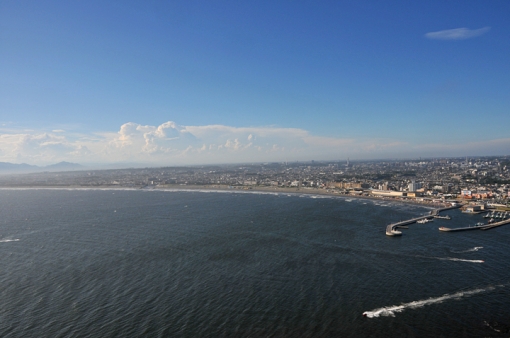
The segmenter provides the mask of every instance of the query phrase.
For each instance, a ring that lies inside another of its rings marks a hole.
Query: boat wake
[[[477,294],[494,290],[496,288],[491,286],[491,287],[484,288],[467,291],[458,292],[453,294],[446,294],[440,297],[431,298],[424,300],[415,301],[396,306],[392,306],[375,309],[371,311],[367,311],[363,313],[363,316],[371,318],[382,316],[390,316],[394,317],[395,313],[402,312],[408,308],[413,309],[420,308],[432,304],[441,303],[446,300],[457,299],[470,296]]]
[[[424,256],[417,256],[415,257],[434,259],[440,260],[457,261],[461,262],[478,263],[484,263],[484,260],[475,260],[463,259],[451,257],[442,257]]]
[[[484,247],[475,247],[467,250],[459,251],[455,251],[451,250],[452,253],[464,253],[477,251],[483,248]]]
[[[7,238],[3,239],[0,239],[0,243],[11,242],[15,241],[19,241],[19,239],[12,239]]]
[[[463,262],[478,263],[484,263],[484,260],[471,260],[455,258],[445,257],[447,258],[438,258],[440,257],[436,258],[442,260],[459,261]]]

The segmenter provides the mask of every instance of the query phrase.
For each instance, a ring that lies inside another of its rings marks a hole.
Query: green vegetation
[[[480,179],[479,183],[482,184],[510,184],[510,180],[503,180],[493,177],[484,177]]]

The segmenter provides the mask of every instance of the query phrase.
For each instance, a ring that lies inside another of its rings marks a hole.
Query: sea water
[[[430,208],[386,201],[292,194],[235,193],[196,191],[183,191],[26,189],[0,191],[0,336],[5,337],[306,337],[451,337],[508,336],[510,325],[510,225],[486,231],[443,233],[438,231],[439,226],[456,227],[472,225],[484,219],[479,215],[465,215],[456,210],[446,211],[453,219],[410,225],[400,237],[385,237],[386,224],[428,213]]]

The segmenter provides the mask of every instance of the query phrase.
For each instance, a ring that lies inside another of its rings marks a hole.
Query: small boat
[[[485,224],[483,222],[480,222],[476,223],[476,226],[482,226]]]

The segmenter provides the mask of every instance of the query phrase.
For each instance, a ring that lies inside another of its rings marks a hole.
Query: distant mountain
[[[86,168],[81,165],[76,163],[64,162],[59,162],[59,163],[46,166],[42,166],[30,165],[25,163],[17,164],[5,162],[0,162],[0,174],[6,174],[31,173],[49,171],[66,171],[81,170]]]
[[[43,167],[44,171],[65,171],[80,170],[85,168],[84,166],[76,163],[74,163],[62,161],[63,162],[61,162]]]
[[[37,166],[31,165],[24,163],[20,164],[16,164],[5,162],[0,162],[0,173],[24,173],[37,171],[40,168]]]

